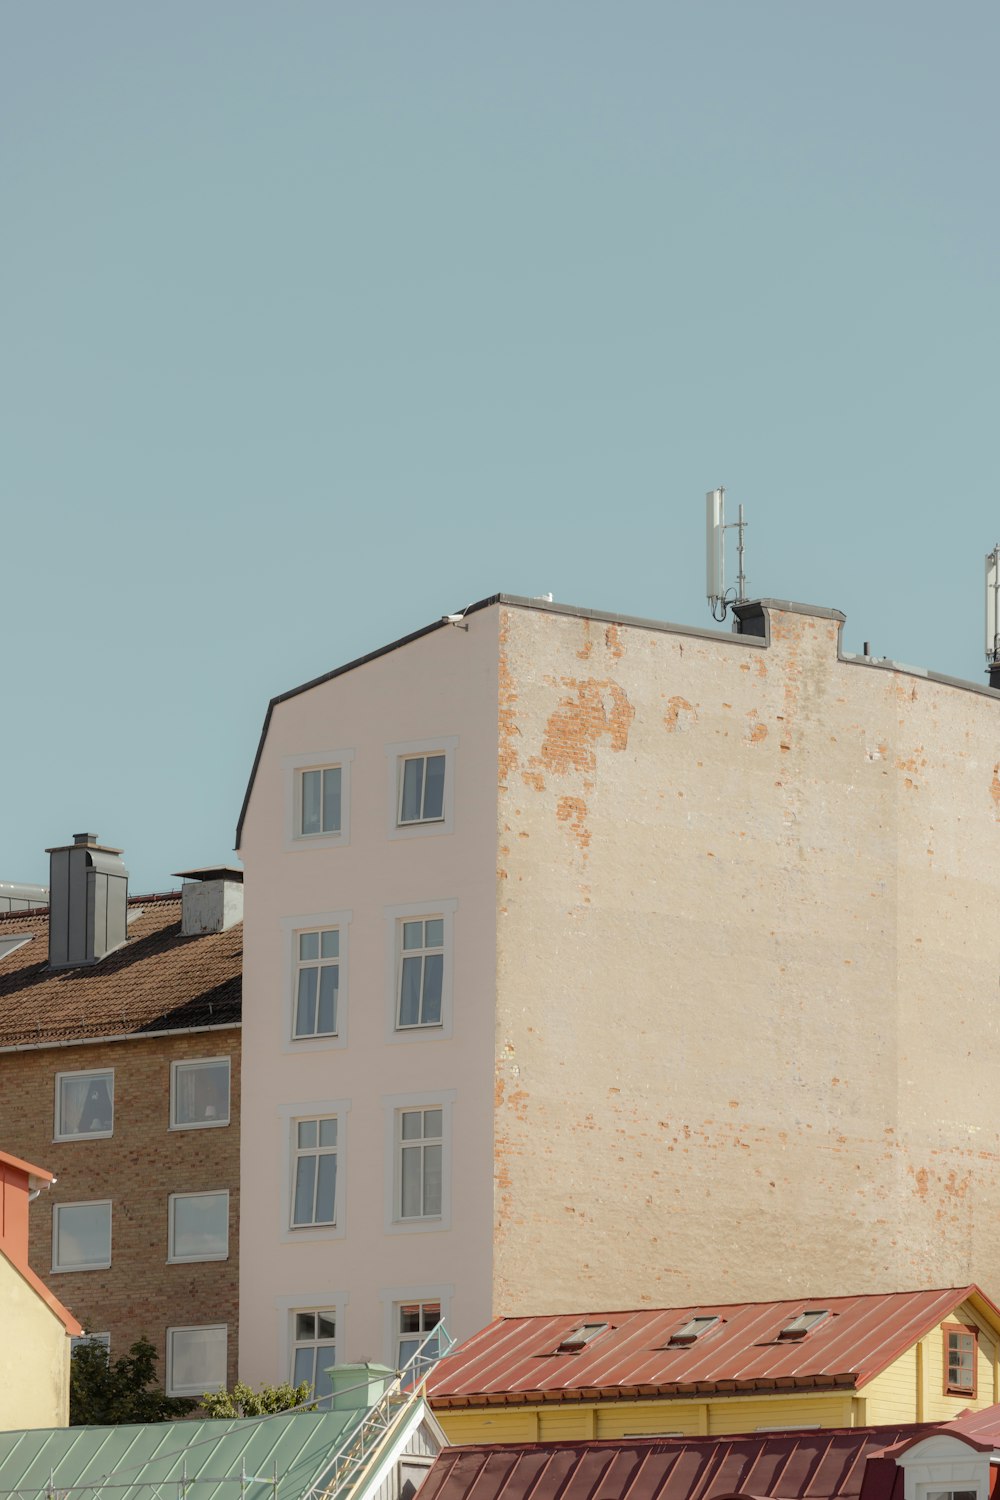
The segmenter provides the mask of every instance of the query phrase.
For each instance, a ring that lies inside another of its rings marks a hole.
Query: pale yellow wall
[[[796,1393],[781,1397],[729,1397],[700,1402],[668,1399],[628,1402],[546,1404],[540,1407],[498,1407],[473,1410],[443,1410],[435,1412],[452,1443],[556,1441],[676,1434],[691,1436],[751,1432],[764,1428],[820,1426],[825,1428],[852,1426],[855,1421],[854,1404],[849,1393],[818,1396]]]
[[[786,610],[772,613],[772,645],[729,637],[708,639],[513,607],[501,609],[495,1280],[495,1313],[532,1313],[963,1284],[1000,1287],[1000,1256],[993,1227],[1000,1212],[1000,1125],[994,1105],[996,977],[1000,961],[1000,700],[893,670],[838,660],[836,621]]]
[[[64,1325],[4,1256],[0,1256],[0,1430],[67,1426],[68,1420],[70,1340]]]

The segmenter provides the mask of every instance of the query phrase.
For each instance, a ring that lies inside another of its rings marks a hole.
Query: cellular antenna
[[[988,667],[992,677],[994,668],[1000,664],[1000,606],[1000,543],[986,557],[985,648]]]
[[[706,591],[713,618],[720,623],[725,619],[727,606],[747,601],[745,567],[745,521],[743,504],[739,506],[737,523],[725,523],[725,487],[719,487],[706,493],[707,550]],[[727,591],[725,584],[725,532],[730,529],[738,530],[738,569],[736,587]]]

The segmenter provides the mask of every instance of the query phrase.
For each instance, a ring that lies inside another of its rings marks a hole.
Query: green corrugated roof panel
[[[34,1500],[56,1490],[60,1500],[184,1500],[180,1485],[185,1473],[190,1486],[185,1500],[241,1500],[241,1471],[249,1477],[242,1491],[245,1500],[298,1500],[325,1477],[334,1453],[367,1413],[359,1410],[310,1413],[284,1413],[262,1419],[184,1421],[154,1424],[24,1430],[0,1433],[0,1499]],[[277,1469],[276,1496],[272,1476]]]

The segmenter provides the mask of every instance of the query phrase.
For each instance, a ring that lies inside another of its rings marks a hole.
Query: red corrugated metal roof
[[[725,1500],[729,1497],[773,1497],[777,1500],[897,1500],[902,1494],[902,1473],[892,1462],[868,1457],[912,1435],[925,1436],[942,1429],[926,1424],[920,1426],[822,1431],[696,1439],[623,1439],[575,1443],[470,1446],[445,1449],[437,1457],[421,1489],[421,1500]]]
[[[681,1308],[496,1319],[439,1363],[427,1383],[434,1406],[467,1406],[573,1393],[577,1400],[622,1396],[715,1394],[800,1387],[858,1389],[971,1296],[977,1300],[984,1315],[1000,1327],[1000,1313],[976,1286],[938,1290],[736,1304],[705,1304]],[[716,1315],[720,1322],[687,1347],[667,1347],[670,1337],[695,1315]],[[576,1353],[556,1352],[561,1341],[582,1323],[608,1323],[608,1330]],[[801,1312],[826,1308],[831,1313],[799,1340],[779,1340],[779,1331]]]

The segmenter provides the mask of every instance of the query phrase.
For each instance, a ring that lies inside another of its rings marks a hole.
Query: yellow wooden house
[[[693,1436],[941,1421],[1000,1402],[1000,1310],[974,1285],[958,1288],[820,1299],[497,1319],[438,1363],[427,1383],[431,1405],[452,1443],[517,1443],[639,1436]]]

